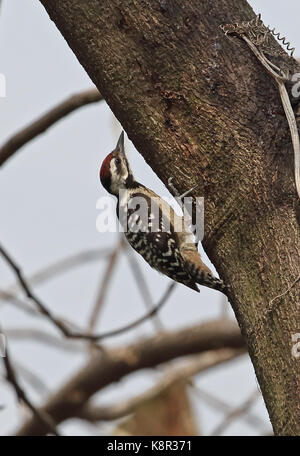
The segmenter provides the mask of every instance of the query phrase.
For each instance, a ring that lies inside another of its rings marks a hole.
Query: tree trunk
[[[218,26],[222,24],[252,19],[255,15],[245,0],[128,0],[63,0],[41,0],[49,14],[125,129],[129,137],[155,172],[167,186],[168,177],[174,176],[173,184],[182,192],[201,182],[196,194],[205,197],[205,232],[204,247],[223,280],[231,286],[231,302],[241,329],[247,340],[249,351],[275,433],[279,435],[300,435],[300,383],[299,360],[292,356],[293,335],[300,332],[299,303],[300,281],[295,282],[299,274],[299,225],[297,220],[298,202],[294,185],[293,156],[289,132],[276,85],[244,43],[237,38],[228,39]],[[100,150],[99,163],[108,151]]]

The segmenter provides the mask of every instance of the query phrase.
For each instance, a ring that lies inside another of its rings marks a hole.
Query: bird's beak
[[[116,151],[119,151],[120,153],[125,155],[124,137],[124,132],[123,130],[118,140],[116,148]]]

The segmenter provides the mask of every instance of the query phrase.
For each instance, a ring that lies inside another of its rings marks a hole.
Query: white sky
[[[0,239],[28,275],[54,261],[81,250],[114,244],[115,235],[97,233],[95,226],[97,213],[96,200],[106,193],[99,183],[98,176],[99,166],[106,154],[114,147],[117,133],[110,109],[103,103],[84,108],[73,114],[24,148],[1,169],[0,190]],[[67,96],[91,86],[90,80],[37,0],[3,0],[0,16],[0,72],[5,75],[7,83],[7,98],[0,98],[0,142]],[[38,294],[56,314],[70,318],[78,324],[84,326],[96,294],[98,282],[104,263],[92,263],[36,288]],[[65,353],[28,341],[11,341],[10,346],[15,360],[40,375],[50,390],[54,390],[79,368],[85,355]],[[223,306],[220,294],[202,287],[200,295],[182,286],[179,286],[160,315],[167,328],[177,328],[218,317]],[[116,279],[111,287],[98,330],[120,327],[146,311],[128,269],[128,262],[123,258],[117,270]],[[257,386],[251,363],[246,358],[201,376],[198,381],[202,387],[234,405],[240,405]],[[296,46],[296,50],[300,49],[299,17],[300,10],[299,1],[280,2],[272,0],[254,1],[250,2],[257,12],[261,11],[265,23],[277,27]],[[52,333],[56,331],[42,319],[29,318],[9,305],[0,306],[0,321],[3,328],[32,327],[45,328]],[[152,378],[144,373],[139,373],[108,389],[100,398],[105,402],[128,394],[133,394],[151,384]],[[0,403],[6,407],[0,414],[0,435],[12,432],[18,422],[13,393],[4,383],[0,383]],[[128,145],[130,162],[138,180],[161,194],[166,194],[165,188],[135,150]],[[153,299],[157,300],[169,282],[150,269],[141,259],[140,263],[151,287]],[[196,407],[203,431],[208,433],[220,422],[221,415],[201,404]],[[109,340],[106,345],[115,345],[152,332],[152,324],[147,323],[128,335]],[[239,419],[225,433],[229,435],[256,434],[255,430]],[[89,434],[96,431],[78,422],[62,425],[62,433]],[[13,277],[6,265],[0,259],[0,289],[12,283]],[[264,407],[261,400],[254,408],[258,415],[267,419]],[[38,403],[42,398],[25,383],[33,399]]]

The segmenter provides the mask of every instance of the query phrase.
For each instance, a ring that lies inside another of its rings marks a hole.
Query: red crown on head
[[[110,181],[110,164],[112,157],[112,153],[110,153],[103,161],[101,166],[99,175],[100,179],[101,182],[104,187],[107,188],[108,181]]]
[[[110,153],[103,161],[100,170],[100,180],[101,178],[102,177],[109,177],[110,175],[110,164],[112,157],[112,153]]]

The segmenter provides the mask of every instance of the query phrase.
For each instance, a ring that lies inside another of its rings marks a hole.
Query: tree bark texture
[[[245,0],[88,0],[41,0],[49,14],[125,129],[129,137],[154,171],[166,185],[170,175],[179,191],[184,191],[200,183],[200,188],[193,194],[205,197],[205,232],[204,247],[223,280],[231,286],[230,299],[241,329],[247,340],[249,351],[275,433],[289,435],[300,434],[300,376],[299,361],[291,354],[293,334],[300,332],[299,298],[300,281],[294,283],[299,275],[299,207],[294,184],[293,155],[288,127],[276,86],[242,40],[225,37],[219,25],[254,18],[254,12]],[[99,143],[99,164],[107,153]]]

